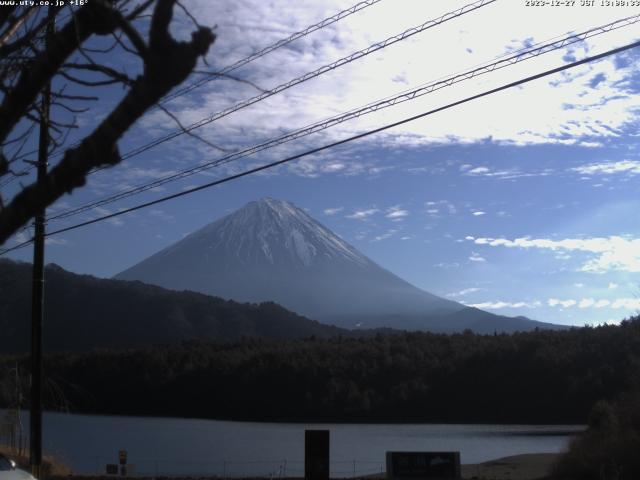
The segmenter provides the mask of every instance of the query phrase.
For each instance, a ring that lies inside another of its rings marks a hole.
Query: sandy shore
[[[462,477],[467,480],[475,479],[500,480],[504,479],[521,480],[534,480],[543,479],[550,474],[552,466],[559,457],[559,454],[544,453],[542,454],[527,454],[512,456],[477,464],[462,465]]]

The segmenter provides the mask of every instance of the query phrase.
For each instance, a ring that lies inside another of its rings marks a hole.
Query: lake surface
[[[526,453],[561,452],[566,448],[570,437],[584,428],[580,426],[383,424],[296,424],[239,422],[190,419],[79,415],[47,412],[44,416],[44,450],[58,456],[77,473],[104,473],[106,463],[118,463],[118,450],[127,450],[129,463],[134,465],[135,474],[170,475],[174,474],[239,476],[243,475],[290,476],[304,476],[304,429],[329,429],[331,441],[331,476],[347,477],[383,471],[385,451],[460,451],[462,463],[475,463],[505,456]],[[28,414],[25,414],[25,426],[28,433]]]

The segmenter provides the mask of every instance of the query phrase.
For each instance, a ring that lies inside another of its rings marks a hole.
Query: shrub
[[[601,401],[594,406],[590,414],[588,428],[583,435],[575,438],[571,443],[568,451],[557,464],[553,476],[560,479],[601,480],[636,480],[640,478],[640,409],[640,394],[627,394],[612,403]]]

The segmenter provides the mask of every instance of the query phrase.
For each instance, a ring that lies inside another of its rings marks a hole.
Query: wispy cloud
[[[426,209],[426,213],[430,216],[441,216],[446,214],[453,215],[458,214],[458,207],[452,203],[446,200],[440,200],[438,201],[429,201],[425,203]]]
[[[149,215],[150,215],[156,218],[166,221],[170,221],[175,219],[176,218],[172,215],[161,209],[153,209],[149,211]]]
[[[401,220],[406,217],[409,216],[409,211],[403,209],[399,206],[392,206],[394,207],[390,207],[387,211],[386,218],[392,219],[395,220]]]
[[[454,298],[469,295],[467,294],[478,292],[483,290],[483,289],[476,287],[470,287],[472,288],[467,288],[459,291],[457,292],[453,292],[446,295],[447,297]]]
[[[335,215],[340,212],[345,208],[343,207],[334,207],[332,208],[328,208],[323,210],[324,215],[331,216]]]
[[[547,304],[552,307],[559,306],[560,306],[564,308],[568,308],[576,305],[578,301],[572,299],[566,300],[561,300],[553,298],[552,298],[547,301]]]
[[[583,175],[593,175],[602,174],[607,175],[627,173],[635,175],[640,173],[640,161],[632,160],[622,160],[615,162],[608,162],[594,163],[572,168],[571,170],[579,173]]]
[[[554,298],[550,298],[547,302],[548,306],[555,307],[570,308],[575,307],[581,309],[593,308],[598,309],[606,308],[632,310],[640,310],[640,299],[636,298],[619,298],[610,300],[606,299],[583,298],[581,299],[568,299],[562,300]]]
[[[500,170],[492,169],[486,166],[482,166],[474,167],[468,164],[464,164],[460,166],[460,171],[466,176],[495,178],[501,180],[511,180],[519,178],[532,177],[548,176],[552,174],[553,170],[549,169],[533,172],[524,172],[517,169],[512,169]]]
[[[599,273],[615,270],[634,272],[640,272],[640,239],[627,238],[619,236],[599,237],[582,239],[578,238],[569,238],[561,240],[545,239],[546,238],[535,239],[528,237],[517,238],[513,240],[502,238],[477,238],[469,236],[465,239],[472,241],[477,245],[484,245],[494,247],[500,247],[528,249],[532,248],[563,252],[580,251],[596,255],[581,266],[581,271]]]
[[[372,239],[372,242],[377,242],[388,239],[389,238],[395,235],[398,231],[397,229],[390,229],[385,232],[384,233],[377,236]]]
[[[460,266],[462,265],[458,262],[441,262],[433,265],[435,266],[433,267],[447,269],[462,267]]]
[[[66,239],[57,237],[46,237],[45,240],[45,244],[47,245],[51,245],[64,246],[69,245],[69,243]]]
[[[578,16],[557,12],[551,18],[541,9],[521,15],[521,5],[500,4],[501,15],[514,20],[490,33],[482,27],[482,17],[466,16],[465,47],[446,41],[447,29],[435,29],[427,35],[417,35],[397,47],[383,50],[354,64],[328,71],[313,81],[302,84],[198,129],[200,135],[227,148],[248,146],[336,115],[368,104],[397,92],[422,85],[426,80],[423,64],[435,66],[429,78],[442,78],[493,58],[511,41],[507,50],[522,47],[525,39],[537,42],[566,30],[569,21],[575,31],[616,19],[614,9],[593,9]],[[425,128],[424,123],[410,123],[370,140],[380,145],[412,147],[429,144],[465,144],[487,141],[519,145],[554,144],[597,146],[604,140],[617,137],[621,129],[633,124],[638,115],[630,98],[629,84],[638,72],[637,62],[629,62],[621,67],[611,59],[568,73],[559,81],[532,83],[491,98],[492,122],[477,122],[486,112],[485,102],[471,103],[441,114]],[[242,76],[267,88],[272,88],[404,30],[415,24],[442,14],[444,10],[438,2],[413,1],[410,8],[402,10],[384,2],[271,53],[243,69]],[[332,0],[298,3],[285,0],[229,2],[221,0],[193,0],[192,10],[203,24],[218,25],[218,40],[209,60],[216,70],[344,8],[344,3]],[[191,124],[255,95],[256,90],[242,83],[219,79],[198,90],[199,95],[187,96],[171,103],[174,112],[184,124]],[[335,173],[360,175],[369,174],[385,166],[373,165],[352,169],[350,163],[339,159],[311,167],[282,169],[277,172],[311,176]],[[370,115],[334,126],[321,134],[322,140],[328,142],[380,126],[379,116]],[[468,168],[472,175],[492,176],[502,179],[541,174],[473,165]],[[410,101],[384,112],[390,122],[422,112],[423,104]],[[157,133],[175,129],[163,115],[149,115],[137,131]],[[188,149],[197,160],[197,153],[210,149],[203,144],[187,138],[171,143],[177,147],[170,153],[179,158]],[[313,146],[315,139],[304,138],[293,147],[284,145],[263,154],[280,158],[300,148]],[[476,92],[487,80],[461,82],[455,89],[455,96]],[[557,63],[565,51],[536,58],[540,70]],[[508,68],[481,79],[512,79]],[[619,44],[634,35],[621,28]],[[515,107],[529,114],[520,117],[507,114]],[[434,41],[442,40],[442,49],[429,49]],[[588,42],[607,42],[602,36]],[[585,50],[575,50],[574,54],[577,59]]]
[[[466,304],[467,306],[476,308],[481,309],[492,309],[515,308],[537,308],[542,306],[542,303],[538,301],[532,302],[516,302],[494,301],[485,302],[470,304]]]
[[[563,309],[576,308],[584,310],[587,309],[600,309],[609,308],[617,310],[640,310],[640,299],[633,298],[603,299],[586,298],[576,299],[565,299],[549,298],[545,303],[539,300],[531,301],[487,301],[473,304],[465,303],[468,306],[483,309],[523,308],[539,308],[545,306],[562,308]]]
[[[346,217],[351,219],[362,220],[366,219],[379,212],[380,210],[376,208],[369,208],[371,209],[357,210],[351,214],[346,216]]]
[[[482,257],[479,253],[475,252],[471,252],[473,253],[469,256],[469,260],[473,262],[486,262],[486,259]]]

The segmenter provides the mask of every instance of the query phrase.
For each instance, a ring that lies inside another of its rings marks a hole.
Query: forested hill
[[[348,334],[346,330],[321,324],[295,314],[274,303],[244,304],[187,291],[177,292],[137,282],[100,279],[92,276],[74,274],[54,265],[46,267],[46,276],[44,346],[48,351],[86,351],[95,348],[126,347],[178,342],[191,339],[210,339],[220,341],[233,341],[245,337],[279,338],[288,339],[312,336],[329,337]],[[29,351],[29,337],[31,300],[31,264],[0,259],[0,353],[25,352]]]
[[[586,423],[589,409],[597,401],[640,389],[640,319],[617,326],[498,335],[409,333],[360,339],[269,341],[248,340],[230,345],[191,342],[178,345],[123,351],[106,351],[83,354],[50,356],[45,362],[58,404],[49,403],[50,407],[60,406],[60,398],[64,398],[73,412],[175,416],[227,419],[294,421],[373,421],[525,423]],[[16,360],[0,360],[0,372],[8,372]]]

